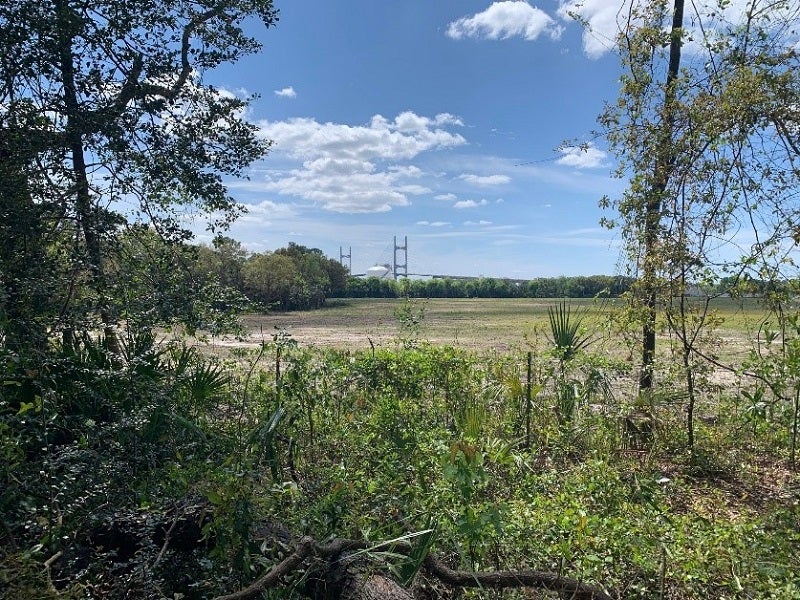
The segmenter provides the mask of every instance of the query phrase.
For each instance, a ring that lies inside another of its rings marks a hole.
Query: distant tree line
[[[629,290],[634,281],[631,277],[602,275],[557,277],[516,280],[501,278],[460,278],[400,279],[350,276],[346,267],[317,249],[290,242],[287,247],[261,253],[250,253],[237,241],[228,237],[218,236],[211,245],[184,246],[166,241],[151,228],[134,227],[119,237],[119,257],[107,265],[106,280],[116,288],[126,287],[129,291],[114,309],[129,321],[147,316],[150,325],[169,323],[179,312],[184,324],[210,330],[212,320],[232,316],[249,304],[251,308],[281,311],[320,309],[328,298],[589,298],[598,296],[617,297]],[[744,296],[776,289],[774,284],[741,278],[736,289]],[[697,294],[713,294],[733,288],[732,281],[724,280],[715,286],[698,286]],[[150,308],[156,305],[161,307],[158,312]]]
[[[722,277],[715,285],[700,286],[704,295],[725,295],[741,297],[756,297],[769,299],[786,298],[784,299],[795,298],[800,294],[800,279],[758,279],[745,274],[739,277],[733,276]]]
[[[374,277],[366,278],[348,277],[344,297],[353,298],[392,298],[408,296],[418,298],[588,298],[600,295],[616,297],[628,290],[633,282],[633,278],[620,276],[594,275],[569,277],[539,278],[526,281],[496,278],[455,279],[451,278],[417,279],[402,279],[397,281]]]
[[[337,261],[326,257],[321,250],[290,242],[288,246],[271,252],[249,254],[238,241],[225,237],[218,237],[211,246],[201,245],[197,247],[197,270],[199,275],[217,278],[220,283],[245,295],[249,300],[272,310],[304,310],[323,307],[326,298],[344,295],[348,274],[347,269]]]
[[[271,310],[302,310],[320,308],[328,298],[396,298],[401,297],[430,298],[551,298],[556,297],[589,298],[601,295],[616,297],[628,290],[634,280],[630,277],[601,275],[545,278],[518,280],[485,277],[470,279],[455,278],[403,279],[398,280],[373,277],[366,278],[349,276],[347,268],[335,260],[326,257],[321,250],[290,242],[288,246],[271,252],[248,253],[237,240],[221,236],[210,245],[196,246],[197,254],[195,272],[199,278],[212,278],[227,288],[238,291],[251,301]]]

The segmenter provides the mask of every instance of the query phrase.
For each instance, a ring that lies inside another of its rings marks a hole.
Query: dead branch
[[[181,510],[176,512],[169,529],[166,531],[164,541],[160,550],[156,558],[153,563],[152,568],[155,568],[160,562],[169,546],[172,534],[180,518],[185,515],[189,507],[185,507]]]
[[[566,594],[568,598],[576,600],[612,600],[610,596],[600,588],[573,578],[562,576],[554,573],[530,570],[485,572],[457,571],[450,568],[433,555],[428,555],[424,563],[425,570],[446,585],[464,588],[488,588],[497,589],[529,587]],[[270,587],[277,585],[283,577],[288,576],[311,557],[329,559],[349,552],[389,550],[408,555],[413,547],[409,542],[396,540],[374,545],[363,541],[337,538],[323,545],[305,536],[297,544],[294,551],[248,587],[228,595],[218,596],[213,600],[245,600],[254,597]],[[381,577],[380,583],[396,587],[395,594],[401,589],[399,585]],[[364,584],[369,585],[370,579]]]
[[[48,585],[48,589],[52,592],[57,591],[53,583],[51,571],[53,564],[59,560],[62,556],[62,551],[58,551],[52,556],[43,563],[45,570],[47,578]]]
[[[212,600],[245,600],[256,596],[266,589],[275,586],[284,577],[292,573],[313,553],[314,549],[318,546],[312,538],[308,537],[304,537],[299,542],[294,552],[272,568],[264,575],[247,587],[237,592],[221,596],[217,596]]]
[[[554,573],[529,570],[484,572],[457,571],[450,568],[431,554],[425,560],[424,565],[428,573],[432,575],[444,583],[455,587],[486,588],[498,589],[530,587],[567,594],[568,598],[578,600],[612,600],[611,596],[599,588],[572,578],[562,576]]]

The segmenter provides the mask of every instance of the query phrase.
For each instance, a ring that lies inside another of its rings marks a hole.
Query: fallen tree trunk
[[[246,600],[255,597],[266,589],[279,585],[282,579],[313,559],[324,559],[324,566],[309,594],[313,599],[322,598],[348,600],[410,600],[414,597],[396,582],[373,570],[356,567],[346,554],[368,549],[372,551],[389,550],[396,553],[409,554],[413,547],[407,542],[388,541],[385,545],[368,545],[363,541],[338,539],[326,544],[320,544],[309,537],[304,537],[297,544],[294,551],[248,587],[240,591],[218,597],[213,600]],[[510,588],[535,588],[559,593],[572,600],[612,600],[611,596],[600,588],[573,578],[565,577],[553,573],[530,570],[485,572],[455,571],[433,555],[429,553],[422,566],[429,575],[452,587],[505,589]]]
[[[395,581],[385,575],[366,556],[347,550],[349,543],[339,546],[334,543],[325,549],[331,553],[326,559],[311,567],[311,574],[304,590],[307,596],[313,600],[341,599],[346,600],[413,600],[413,596]]]
[[[380,573],[373,572],[357,567],[344,566],[344,568],[335,568],[327,573],[327,579],[322,586],[317,586],[311,596],[315,600],[324,600],[334,598],[342,600],[413,600],[412,594],[393,580]]]

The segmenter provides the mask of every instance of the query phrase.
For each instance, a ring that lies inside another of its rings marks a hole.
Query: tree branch
[[[568,598],[578,600],[613,600],[610,596],[599,588],[575,579],[548,572],[543,572],[530,570],[510,571],[482,572],[458,571],[451,569],[432,555],[428,555],[425,560],[424,565],[428,572],[444,583],[455,587],[484,588],[500,589],[529,587],[569,594]]]
[[[423,564],[428,573],[447,585],[464,588],[488,588],[497,589],[530,587],[567,594],[570,599],[579,600],[612,600],[611,596],[598,587],[559,574],[531,570],[484,572],[458,571],[451,569],[435,556],[428,554]],[[325,544],[318,543],[309,537],[304,537],[298,542],[295,551],[246,588],[234,593],[216,597],[212,600],[246,600],[254,597],[270,587],[277,585],[282,578],[289,575],[311,557],[329,558],[349,552],[362,551],[376,551],[387,549],[403,554],[409,554],[413,547],[407,540],[393,540],[382,543],[372,544],[362,541],[337,538]]]
[[[158,96],[168,100],[174,99],[180,92],[186,83],[193,69],[189,57],[192,36],[199,27],[213,19],[224,14],[224,8],[222,4],[216,7],[193,17],[190,21],[184,28],[181,41],[181,70],[175,83],[171,87],[166,87],[153,84],[142,84],[140,87],[140,98],[149,95]]]
[[[212,600],[243,600],[252,598],[259,594],[264,590],[275,585],[284,577],[295,571],[313,552],[317,545],[315,541],[309,537],[305,537],[300,540],[294,553],[291,554],[282,561],[270,569],[267,573],[247,587],[237,592],[216,597]]]

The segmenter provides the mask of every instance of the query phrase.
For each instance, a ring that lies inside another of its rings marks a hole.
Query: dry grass
[[[420,338],[435,344],[448,344],[481,351],[506,351],[529,347],[534,339],[541,338],[548,325],[547,309],[557,301],[546,299],[431,299],[412,301],[415,310],[424,309],[424,316],[419,333]],[[406,302],[400,299],[350,299],[333,301],[331,306],[317,311],[278,313],[263,315],[247,315],[243,320],[251,342],[256,343],[262,339],[269,339],[279,329],[284,329],[301,344],[328,347],[369,348],[370,344],[381,345],[397,339],[403,331],[395,312]],[[602,303],[585,300],[573,300],[573,305],[587,308],[587,325],[605,319],[613,307],[608,302]]]
[[[559,301],[555,299],[432,299],[428,300],[412,300],[415,309],[425,309],[419,333],[420,338],[435,344],[450,344],[474,350],[504,352],[529,349],[533,345],[546,343],[545,335],[549,328],[547,309]],[[255,345],[270,340],[277,331],[284,330],[302,345],[309,346],[361,349],[389,344],[398,339],[403,332],[395,313],[405,302],[400,299],[349,299],[331,301],[328,307],[314,311],[246,315],[243,320],[247,334],[243,340],[224,340],[215,342],[219,347]],[[729,299],[717,299],[712,308],[721,321],[715,332],[721,342],[719,349],[729,358],[741,358],[751,346],[767,316],[765,309],[753,300],[738,301]],[[619,300],[572,300],[570,305],[585,312],[585,326],[598,332],[621,307]],[[606,328],[608,345],[615,354],[622,356],[627,350],[613,329]]]

